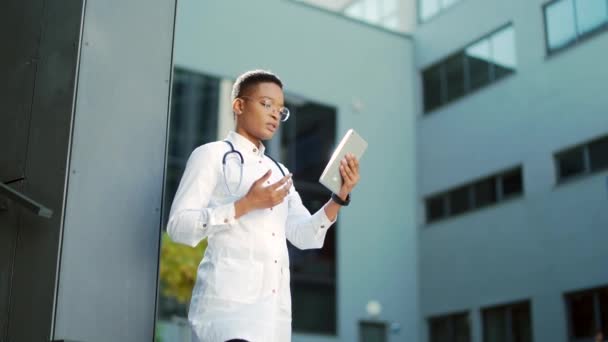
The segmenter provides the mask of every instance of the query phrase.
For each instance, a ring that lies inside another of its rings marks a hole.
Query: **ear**
[[[232,105],[233,113],[236,115],[241,115],[244,110],[244,105],[242,99],[236,98],[233,101]]]

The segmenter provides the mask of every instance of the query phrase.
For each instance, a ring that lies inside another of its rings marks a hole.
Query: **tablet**
[[[329,161],[320,177],[319,182],[335,194],[338,194],[343,182],[342,179],[339,168],[340,163],[347,153],[351,153],[355,155],[358,160],[360,160],[366,149],[368,144],[363,138],[352,129],[350,129],[342,139],[332,155]]]

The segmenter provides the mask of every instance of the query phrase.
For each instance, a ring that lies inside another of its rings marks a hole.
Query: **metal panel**
[[[59,247],[61,220],[66,180],[66,168],[71,130],[71,125],[83,6],[82,0],[48,1],[44,4],[43,14],[38,22],[29,22],[29,25],[40,28],[41,32],[38,43],[34,89],[31,98],[31,115],[28,122],[28,137],[22,188],[23,194],[51,209],[55,214],[48,219],[22,209],[18,209],[18,239],[16,244],[9,315],[8,341],[49,341],[51,334],[57,263]],[[27,7],[31,1],[26,1],[22,6]]]
[[[25,162],[31,107],[38,56],[38,50],[41,32],[41,20],[45,0],[32,0],[28,1],[12,0],[3,1],[0,11],[0,35],[3,46],[0,55],[0,74],[2,78],[0,85],[0,102],[2,106],[0,117],[0,141],[2,148],[0,152],[0,181],[5,182],[23,177]]]
[[[70,166],[56,308],[54,339],[69,339],[87,341],[152,341],[154,332],[160,231],[160,215],[166,147],[166,136],[170,83],[175,1],[155,0],[105,1],[89,0],[86,5]]]
[[[18,0],[3,1],[0,13],[0,40],[3,44],[3,49],[0,55],[0,74],[3,78],[0,82],[0,102],[2,106],[0,113],[0,182],[6,182],[23,177],[28,134],[28,128],[36,64],[36,60],[40,31],[39,25],[31,25],[32,22],[40,22],[44,0],[32,1],[25,4]],[[12,202],[4,198],[0,198],[0,341],[5,341],[8,333],[9,306],[15,247],[17,240],[17,212]],[[21,190],[20,183],[13,183],[12,186]]]
[[[7,341],[9,313],[10,293],[15,247],[17,236],[17,212],[16,205],[11,201],[0,197],[0,341]],[[16,184],[15,188],[21,188],[20,184]]]

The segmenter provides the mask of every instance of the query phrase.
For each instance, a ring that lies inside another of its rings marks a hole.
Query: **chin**
[[[263,132],[257,137],[261,140],[270,140],[274,135],[275,134],[268,131],[264,131],[266,132]]]

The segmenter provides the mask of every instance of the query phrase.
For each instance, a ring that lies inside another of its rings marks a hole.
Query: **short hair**
[[[269,71],[258,69],[245,72],[237,78],[233,86],[231,95],[233,100],[241,96],[253,87],[258,85],[260,83],[273,83],[277,85],[283,90],[283,85],[280,79],[276,75]]]

